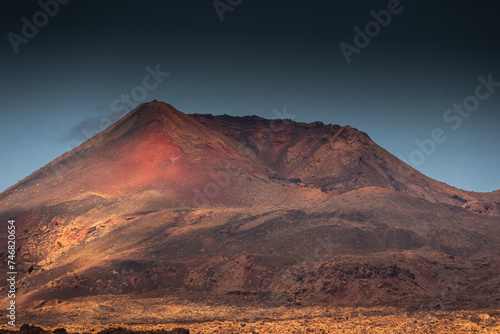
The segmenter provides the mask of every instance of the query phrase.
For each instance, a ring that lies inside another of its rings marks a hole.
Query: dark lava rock
[[[187,329],[183,328],[175,328],[169,331],[165,330],[143,331],[134,331],[119,327],[117,328],[109,328],[101,331],[97,334],[188,334],[191,332]],[[67,334],[67,330],[63,328],[59,328],[53,331],[54,332],[47,331],[40,327],[25,324],[20,327],[19,331],[13,331],[0,329],[0,334],[51,334],[49,333],[58,334]]]
[[[24,324],[20,327],[19,332],[21,334],[48,334],[49,332],[44,330],[43,328],[37,326],[33,326],[25,324]]]
[[[67,334],[67,333],[66,329],[62,328],[58,328],[54,330],[53,333],[54,334]]]
[[[119,327],[117,328],[109,328],[102,331],[97,334],[188,334],[190,333],[188,329],[180,328],[175,328],[170,331],[163,330],[145,331],[136,332]]]

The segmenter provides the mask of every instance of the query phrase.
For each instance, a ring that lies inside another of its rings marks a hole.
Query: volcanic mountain
[[[372,141],[368,135],[348,126],[300,123],[289,120],[268,120],[255,116],[239,117],[196,114],[186,115],[165,103],[154,101],[140,106],[106,130],[50,163],[2,193],[0,199],[1,238],[6,245],[8,219],[16,219],[17,240],[18,300],[26,310],[55,300],[67,302],[112,295],[139,298],[180,297],[214,301],[264,302],[270,306],[293,304],[372,304],[403,303],[418,305],[438,300],[440,304],[466,303],[483,306],[500,302],[500,192],[476,193],[460,190],[426,177],[402,162]]]

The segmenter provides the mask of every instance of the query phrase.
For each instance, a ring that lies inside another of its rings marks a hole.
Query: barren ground
[[[24,310],[19,314],[18,325],[25,323],[42,326],[46,330],[53,331],[58,328],[64,328],[70,333],[97,333],[107,328],[115,328],[119,327],[135,331],[170,330],[177,328],[186,328],[191,333],[253,333],[269,334],[276,333],[370,333],[500,333],[500,308],[456,310],[443,306],[439,309],[431,309],[427,307],[414,308],[382,307],[292,306],[268,307],[262,304],[249,302],[249,305],[211,305],[185,300],[176,300],[167,302],[163,299],[134,300],[124,297],[117,297],[121,299],[93,299],[85,298],[75,302],[61,302],[56,304],[42,305],[30,310]],[[12,329],[4,324],[1,329]]]

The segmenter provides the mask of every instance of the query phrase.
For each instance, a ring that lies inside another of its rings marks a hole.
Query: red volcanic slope
[[[462,191],[428,178],[406,165],[373,142],[366,134],[347,126],[325,125],[319,122],[309,124],[280,120],[271,121],[256,117],[245,117],[217,116],[194,114],[189,116],[164,103],[152,102],[140,106],[109,128],[75,149],[67,153],[4,192],[0,199],[6,201],[6,206],[23,210],[40,205],[93,194],[105,197],[118,197],[150,190],[175,198],[180,202],[193,201],[193,189],[202,190],[217,179],[217,173],[223,176],[236,169],[241,179],[243,174],[251,181],[262,185],[270,175],[276,180],[299,179],[309,187],[316,188],[331,195],[371,186],[387,188],[431,201],[463,206],[468,201],[491,202],[499,199],[495,194],[478,194]],[[239,189],[233,193],[226,194],[226,198],[246,200]]]
[[[215,133],[169,105],[157,102],[153,102],[139,107],[114,125],[75,149],[62,156],[3,193],[2,197],[7,203],[23,209],[49,203],[53,203],[88,194],[97,194],[104,197],[120,197],[138,193],[148,190],[154,190],[164,195],[175,196],[179,201],[187,189],[202,188],[213,180],[212,176],[218,172],[233,169],[237,166],[240,173],[251,175],[266,175],[265,171],[258,165],[251,162],[238,151],[228,144],[230,140]],[[192,194],[185,194],[188,198],[183,200],[189,200]]]
[[[223,298],[230,292],[237,296],[268,296],[270,291],[283,291],[293,303],[311,302],[379,302],[436,298],[445,287],[442,282],[459,280],[466,291],[463,298],[493,301],[500,296],[498,289],[500,242],[498,228],[500,209],[500,192],[481,194],[459,190],[431,179],[412,169],[373,142],[367,134],[347,126],[299,123],[286,120],[271,121],[256,116],[238,117],[194,114],[186,115],[167,104],[155,101],[140,106],[100,134],[67,153],[0,194],[0,225],[15,217],[19,233],[18,264],[23,305],[45,300],[106,295],[110,290],[125,294],[140,293],[147,297],[165,294],[210,293]],[[127,274],[117,282],[114,272]]]
[[[255,156],[253,160],[264,164],[280,177],[298,179],[333,195],[367,187],[383,187],[433,202],[444,203],[461,206],[468,201],[478,198],[494,202],[493,194],[478,194],[459,190],[440,182],[431,179],[415,170],[373,142],[367,134],[348,126],[328,125],[318,122],[309,124],[292,122],[287,120],[276,120],[270,121],[256,116],[246,117],[219,116],[192,114],[193,118],[205,126],[226,136],[253,150]]]

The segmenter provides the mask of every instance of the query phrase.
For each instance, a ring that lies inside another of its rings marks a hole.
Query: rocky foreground
[[[392,307],[364,308],[325,308],[313,307],[297,308],[279,307],[271,311],[247,309],[225,310],[209,308],[193,310],[195,317],[172,322],[152,318],[150,313],[145,313],[143,317],[131,322],[120,323],[120,318],[111,317],[104,320],[86,318],[84,323],[81,318],[74,318],[72,322],[68,317],[54,318],[39,318],[44,324],[44,328],[31,325],[24,325],[17,331],[13,331],[4,326],[0,330],[0,334],[61,334],[74,333],[97,334],[244,334],[323,333],[426,333],[500,333],[500,310],[460,310],[452,311],[436,310],[430,311],[426,310],[402,311]],[[188,315],[189,309],[179,310],[178,315]]]
[[[182,330],[197,333],[499,333],[500,277],[500,191],[485,194],[463,191],[424,176],[373,142],[367,134],[347,126],[264,119],[256,116],[240,117],[185,114],[167,104],[156,101],[139,106],[112,126],[0,194],[0,230],[16,226],[16,323],[42,327],[23,327],[20,334],[54,332],[106,334],[130,331],[162,334]],[[0,308],[7,309],[9,284],[0,286]],[[8,233],[0,234],[0,244],[7,244]],[[8,273],[7,261],[1,262],[0,269]]]
[[[97,334],[132,334],[136,333],[145,334],[190,334],[189,330],[182,328],[175,328],[171,330],[161,330],[139,331],[134,331],[120,327],[115,328],[110,328],[102,330]],[[0,333],[5,334],[68,334],[67,330],[63,328],[58,328],[54,330],[46,330],[41,327],[24,324],[20,327],[19,331],[5,330],[4,329],[0,330]]]

